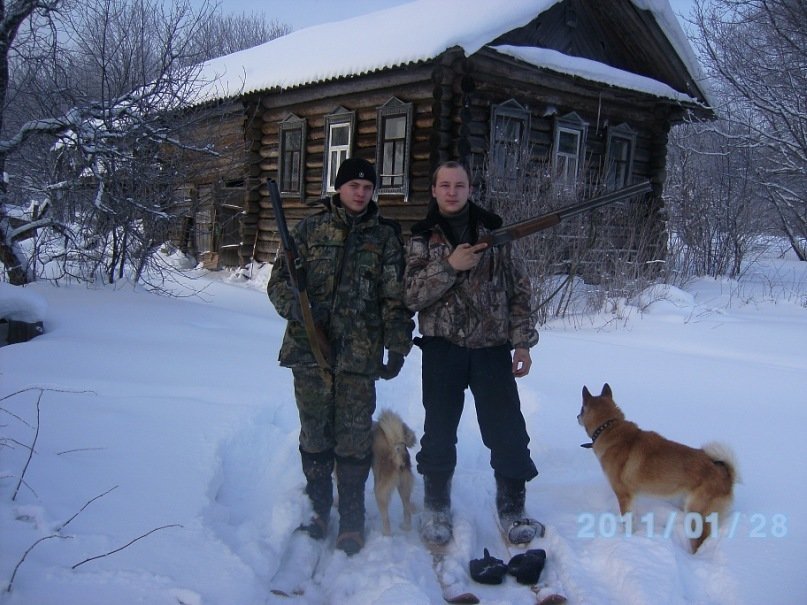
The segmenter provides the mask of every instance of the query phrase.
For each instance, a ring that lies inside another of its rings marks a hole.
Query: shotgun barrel
[[[641,194],[651,191],[652,186],[649,180],[596,196],[578,204],[571,205],[549,213],[505,226],[495,230],[480,239],[478,243],[487,243],[492,246],[502,245],[509,242],[555,226],[567,218]]]

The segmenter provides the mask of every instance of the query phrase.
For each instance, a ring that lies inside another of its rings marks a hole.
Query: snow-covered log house
[[[273,260],[278,241],[265,179],[277,179],[290,225],[313,211],[313,203],[332,193],[336,168],[346,157],[362,157],[374,163],[380,176],[377,196],[383,215],[399,220],[405,229],[423,216],[430,197],[430,176],[438,162],[456,158],[476,168],[495,166],[513,145],[527,145],[534,155],[546,160],[557,180],[572,186],[598,173],[601,187],[614,188],[648,178],[655,190],[641,201],[655,212],[660,208],[665,169],[667,137],[671,127],[689,116],[706,119],[713,116],[693,50],[666,0],[419,0],[338,22],[309,27],[249,49],[209,61],[201,68],[205,86],[194,109],[217,116],[207,142],[222,153],[188,183],[183,194],[196,199],[195,233],[206,240],[195,244],[215,265],[232,266]],[[496,183],[475,183],[480,192],[496,192]]]

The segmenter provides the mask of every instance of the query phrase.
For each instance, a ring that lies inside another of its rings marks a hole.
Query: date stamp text
[[[784,538],[788,532],[788,519],[786,515],[779,513],[768,515],[756,513],[747,516],[747,523],[741,523],[742,516],[738,511],[726,517],[719,517],[718,513],[712,513],[706,516],[693,512],[672,511],[665,517],[660,517],[651,512],[637,517],[632,513],[621,515],[606,512],[602,513],[581,513],[577,518],[578,529],[576,537],[585,539],[623,537],[641,535],[650,538],[659,538],[670,539],[677,527],[682,526],[684,535],[688,538],[699,538],[703,533],[704,529],[708,529],[710,534],[716,535],[726,528],[725,535],[729,538],[741,537],[754,538]]]

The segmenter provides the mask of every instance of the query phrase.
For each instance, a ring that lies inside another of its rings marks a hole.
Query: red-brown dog
[[[630,512],[634,496],[640,493],[664,497],[683,495],[685,511],[700,514],[704,531],[699,535],[691,538],[692,553],[696,552],[709,535],[712,523],[707,522],[709,515],[715,514],[721,524],[732,503],[734,484],[738,478],[733,454],[727,447],[716,443],[707,444],[700,450],[669,440],[654,432],[641,430],[635,423],[628,421],[613,399],[610,386],[605,384],[599,396],[594,396],[583,386],[583,401],[578,421],[593,442],[583,445],[593,449],[617,498],[621,515]]]

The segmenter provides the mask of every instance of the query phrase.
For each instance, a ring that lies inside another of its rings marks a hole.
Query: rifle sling
[[[324,355],[316,329],[316,325],[312,314],[310,301],[306,290],[298,290],[298,296],[303,322],[308,340],[315,359],[320,367],[325,370],[331,370],[331,365]]]

